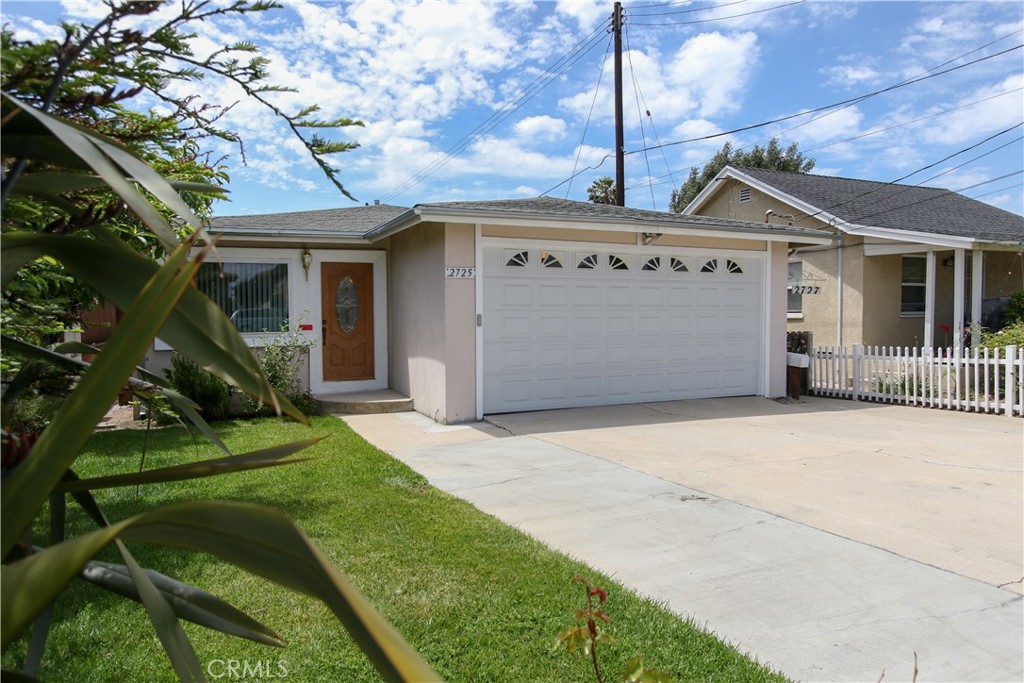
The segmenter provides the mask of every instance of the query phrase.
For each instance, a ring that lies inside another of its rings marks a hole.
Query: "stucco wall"
[[[445,403],[442,422],[451,423],[476,420],[476,280],[466,278],[445,278],[444,283],[445,353]],[[449,223],[444,226],[444,267],[475,267],[475,225]]]
[[[445,414],[445,281],[442,276],[445,259],[445,226],[440,224],[422,224],[413,229],[404,231],[391,238],[389,281],[390,302],[389,313],[390,345],[389,381],[390,387],[413,398],[415,410],[442,422]]]

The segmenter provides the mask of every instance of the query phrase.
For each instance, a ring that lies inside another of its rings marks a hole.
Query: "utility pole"
[[[612,20],[612,28],[614,39],[614,43],[615,119],[616,186],[616,205],[625,207],[625,174],[623,116],[623,109],[622,94],[623,90],[622,75],[622,33],[623,15],[621,2],[616,1],[614,5],[614,10]]]

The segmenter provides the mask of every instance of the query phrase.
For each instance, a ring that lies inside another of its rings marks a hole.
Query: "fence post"
[[[863,345],[856,344],[852,346],[851,360],[852,364],[851,370],[852,380],[852,388],[851,399],[855,401],[860,399],[860,384],[862,380],[862,373]]]
[[[1011,417],[1014,415],[1014,409],[1016,389],[1017,370],[1016,366],[1017,354],[1017,345],[1010,345],[1005,348],[1005,367],[1004,388],[1005,404],[1004,402],[1005,415]]]

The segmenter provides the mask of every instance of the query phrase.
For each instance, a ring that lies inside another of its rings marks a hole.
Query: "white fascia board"
[[[282,238],[288,239],[325,242],[340,242],[348,244],[368,244],[372,242],[362,236],[310,231],[288,230],[280,230],[264,231],[227,229],[209,232],[214,236],[223,236],[224,240],[245,239],[245,241],[279,243]]]
[[[752,228],[723,227],[719,229],[696,225],[692,226],[682,225],[678,222],[665,223],[608,217],[587,217],[583,219],[573,219],[558,215],[529,215],[511,212],[500,212],[491,213],[471,211],[454,212],[450,209],[436,212],[418,209],[424,220],[435,222],[447,222],[504,226],[601,231],[608,230],[630,233],[656,232],[671,235],[742,239],[755,239],[773,242],[795,242],[826,245],[833,243],[833,238],[827,235],[821,236],[806,233],[806,228],[788,231],[775,225],[775,230]]]
[[[684,214],[692,214],[704,205],[713,193],[713,188],[717,189],[717,183],[728,178],[740,181],[771,197],[787,204],[805,214],[816,217],[823,222],[845,231],[849,231],[847,222],[832,214],[826,212],[817,207],[785,193],[730,166],[726,166],[683,211]]]
[[[872,237],[906,243],[911,242],[923,245],[923,250],[936,247],[954,249],[960,248],[967,249],[974,249],[975,242],[974,238],[944,235],[914,231],[850,224],[850,228],[845,231],[865,237]]]

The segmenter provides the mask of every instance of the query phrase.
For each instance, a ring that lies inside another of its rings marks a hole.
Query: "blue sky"
[[[691,166],[701,167],[725,141],[744,148],[778,137],[816,159],[815,173],[874,180],[943,187],[1024,214],[1022,123],[1024,119],[1024,3],[1019,1],[915,2],[809,0],[658,2],[626,2],[625,98],[627,205],[666,211],[672,187],[682,183]],[[436,201],[551,196],[586,200],[586,188],[597,176],[614,176],[611,53],[607,50],[612,2],[316,2],[294,0],[257,18],[200,25],[194,44],[198,55],[232,41],[253,40],[271,60],[272,81],[299,91],[277,96],[278,105],[295,110],[303,103],[319,103],[325,117],[348,116],[366,123],[341,134],[361,146],[334,159],[345,187],[362,203],[377,200],[404,205]],[[336,191],[280,122],[254,102],[240,101],[224,121],[246,140],[247,165],[227,143],[214,151],[227,157],[232,201],[217,206],[220,215],[306,210],[354,205]],[[4,0],[4,21],[22,37],[52,35],[58,18],[87,19],[102,11],[99,1],[21,2]],[[233,88],[211,80],[185,91],[221,105],[243,99]],[[874,93],[904,81],[960,66],[954,70],[814,115],[800,113]],[[785,121],[740,132],[731,131],[796,115]],[[433,165],[418,183],[405,182]],[[464,151],[448,159],[444,153],[454,147]]]

